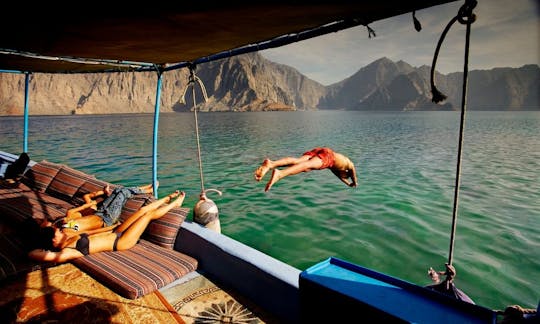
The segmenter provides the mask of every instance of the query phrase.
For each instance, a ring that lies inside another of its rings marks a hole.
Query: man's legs
[[[255,172],[255,180],[260,181],[269,170],[272,169],[283,166],[295,165],[309,160],[312,157],[308,155],[304,155],[298,158],[292,157],[287,157],[279,159],[280,160],[273,161],[269,159],[265,159],[259,168]]]
[[[319,157],[315,156],[308,159],[282,170],[276,169],[273,170],[272,175],[270,179],[265,188],[265,191],[268,191],[271,187],[274,184],[281,179],[287,176],[296,174],[302,172],[307,172],[315,169],[319,169],[323,165],[323,161]]]

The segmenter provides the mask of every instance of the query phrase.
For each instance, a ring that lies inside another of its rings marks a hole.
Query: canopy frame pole
[[[29,86],[31,77],[31,73],[25,72],[25,87],[24,108],[24,117],[23,138],[23,151],[24,153],[28,153],[28,139],[29,117]]]
[[[157,171],[157,161],[158,141],[159,119],[160,107],[160,103],[162,83],[162,74],[161,70],[157,69],[157,74],[156,95],[154,116],[153,135],[153,140],[152,163],[152,180],[153,190],[155,198],[158,198]]]

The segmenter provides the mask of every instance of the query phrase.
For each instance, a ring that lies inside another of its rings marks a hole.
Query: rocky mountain
[[[430,66],[415,68],[402,61],[396,63],[386,58],[382,58],[359,70],[349,78],[328,87],[327,94],[320,101],[318,108],[323,109],[372,110],[454,110],[461,106],[461,97],[463,73],[453,73],[446,75],[435,72],[435,83],[438,89],[448,97],[444,103],[435,104],[431,101],[430,72]],[[497,68],[490,70],[481,70],[469,71],[468,108],[472,110],[540,110],[540,96],[539,91],[540,69],[539,65],[526,65],[520,68]]]
[[[315,110],[320,109],[349,110],[451,110],[460,107],[462,73],[436,74],[436,86],[449,97],[446,102],[439,104],[432,103],[429,82],[430,68],[426,66],[414,67],[402,61],[394,62],[386,58],[382,58],[362,68],[349,78],[326,87],[308,78],[293,68],[269,61],[256,52],[205,64],[197,67],[196,74],[203,82],[209,99],[205,103],[200,87],[196,87],[196,102],[201,111]],[[152,113],[154,109],[157,73],[69,74],[38,74],[32,74],[29,92],[29,105],[31,114],[97,114],[120,113]],[[520,68],[500,68],[469,72],[469,94],[468,107],[472,110],[540,110],[539,83],[540,69],[538,65],[527,65]],[[189,81],[189,70],[181,69],[163,74],[160,111],[165,112],[193,110],[193,99],[189,88],[185,97],[185,102],[180,101]],[[0,73],[0,115],[22,115],[24,106],[24,75],[18,74]]]
[[[203,111],[253,111],[276,110],[309,110],[316,109],[319,99],[325,92],[324,86],[306,77],[296,70],[288,66],[268,61],[259,54],[247,54],[230,59],[212,62],[200,67],[196,73],[205,86],[209,98],[208,102],[199,108]],[[191,103],[191,98],[186,102]],[[196,102],[201,102],[198,98]]]

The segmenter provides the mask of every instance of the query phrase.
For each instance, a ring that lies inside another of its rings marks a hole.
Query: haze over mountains
[[[442,104],[434,104],[431,99],[429,66],[414,67],[403,61],[394,62],[386,58],[382,58],[364,67],[343,81],[327,86],[310,79],[291,67],[269,61],[256,52],[212,62],[199,66],[196,71],[197,76],[203,81],[208,95],[208,101],[204,104],[200,89],[196,89],[196,100],[201,111],[257,111],[280,110],[322,110],[418,111],[431,110],[458,110],[461,103],[462,73],[436,74],[435,82],[439,90],[449,97]],[[154,113],[157,74],[153,73],[112,73],[108,74],[33,74],[29,94],[30,113],[36,115],[61,114]],[[469,71],[469,85],[468,110],[540,110],[540,67],[536,65],[526,65],[520,68],[499,68]],[[188,82],[189,70],[184,69],[163,74],[162,92],[160,112],[188,111],[194,107],[190,88],[185,98],[186,104],[179,102]],[[24,75],[0,73],[0,115],[22,115],[24,106]]]

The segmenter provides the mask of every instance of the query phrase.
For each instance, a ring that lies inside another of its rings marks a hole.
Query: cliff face
[[[205,85],[209,99],[208,103],[202,106],[200,110],[215,111],[254,111],[284,109],[289,110],[315,110],[319,99],[325,92],[324,86],[306,77],[293,68],[268,61],[258,54],[249,54],[226,60],[212,62],[195,71]],[[187,106],[192,106],[190,98]]]
[[[49,114],[95,114],[152,112],[154,108],[157,75],[149,73],[115,73],[113,74],[79,74],[67,75],[45,74],[31,74],[29,93],[29,108],[32,114],[42,115]],[[10,74],[0,74],[0,114],[22,114],[24,101],[24,75]],[[163,103],[170,103],[170,95],[162,98]],[[164,104],[163,111],[173,111]]]
[[[301,74],[295,69],[268,61],[258,54],[249,54],[225,60],[213,62],[197,68],[196,74],[204,83],[208,96],[208,102],[204,103],[201,90],[198,85],[195,87],[196,101],[201,111],[242,111],[316,109],[319,98],[325,93],[325,87]],[[32,114],[98,114],[121,113],[150,113],[154,111],[157,73],[112,73],[110,74],[73,74],[69,75],[51,74],[32,74],[29,93],[29,105]],[[163,73],[160,111],[166,112],[192,110],[193,106],[192,92],[190,87],[185,95],[185,104],[180,100],[187,86],[189,75],[187,68]],[[0,115],[19,115],[23,113],[25,75],[0,73]]]
[[[209,99],[205,104],[200,87],[196,86],[196,102],[201,111],[246,111],[339,109],[352,110],[444,110],[457,109],[461,101],[462,73],[436,74],[436,86],[449,97],[444,104],[432,104],[429,82],[429,66],[415,68],[402,61],[394,62],[386,58],[382,58],[361,69],[349,78],[326,87],[306,77],[291,67],[271,62],[256,53],[252,53],[197,66],[196,74],[204,83]],[[62,114],[153,113],[156,94],[157,73],[113,73],[109,74],[31,74],[29,93],[30,112],[35,115]],[[538,65],[527,65],[520,68],[499,68],[481,71],[470,71],[468,108],[472,110],[540,110],[539,85],[540,69]],[[190,72],[186,69],[163,73],[160,112],[185,111],[194,109],[191,88],[187,91],[184,104],[180,100],[187,86]],[[25,75],[0,73],[0,115],[23,115]]]

